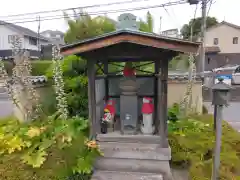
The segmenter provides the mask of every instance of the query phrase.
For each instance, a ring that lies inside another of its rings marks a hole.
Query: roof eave
[[[86,43],[90,43],[94,41],[101,40],[112,36],[112,37],[117,35],[126,34],[126,35],[129,34],[148,37],[150,38],[162,40],[171,41],[179,43],[185,43],[191,45],[198,46],[201,44],[198,42],[193,42],[180,39],[176,38],[169,37],[163,36],[157,36],[154,34],[153,34],[137,31],[125,29],[122,30],[119,30],[112,32],[101,35],[94,38],[89,39],[77,42],[72,44],[66,45],[61,48],[61,52],[67,50],[67,49],[76,47],[80,45],[82,45]]]

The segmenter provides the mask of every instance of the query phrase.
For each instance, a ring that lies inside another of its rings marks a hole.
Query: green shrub
[[[177,121],[178,122],[169,122],[169,141],[172,151],[172,164],[178,166],[185,166],[189,167],[190,176],[192,180],[204,180],[211,179],[212,163],[213,152],[215,139],[215,135],[213,131],[213,117],[210,115],[203,115],[199,116],[195,116]],[[221,166],[220,175],[222,180],[233,180],[239,178],[240,168],[240,134],[237,132],[224,121],[223,128],[222,140],[221,157]]]
[[[49,115],[47,116],[51,115],[56,112],[56,97],[55,92],[53,86],[49,85],[50,86],[45,86],[37,88],[38,91],[41,98],[40,97],[40,102],[39,102],[42,106],[42,107],[44,114]]]
[[[64,120],[56,119],[54,116],[44,121],[38,121],[21,124],[17,121],[13,120],[3,121],[5,120],[0,121],[0,168],[0,179],[9,180],[50,180],[65,180],[74,174],[78,174],[83,178],[87,180],[91,174],[93,165],[95,158],[101,154],[95,141],[91,141],[86,138],[88,135],[88,122],[80,118],[75,118]]]
[[[32,75],[34,76],[38,76],[45,75],[50,66],[51,66],[52,62],[51,60],[33,60],[31,61],[32,69]],[[12,70],[14,67],[14,63],[9,61],[5,61],[4,63],[5,67],[6,70],[9,75],[12,75]]]
[[[51,60],[35,60],[31,62],[32,66],[32,75],[34,76],[38,76],[45,75],[50,66],[51,66],[52,62]]]
[[[7,74],[11,76],[12,74],[12,70],[14,67],[14,63],[10,61],[4,61],[4,66],[6,70],[7,73],[9,73]]]
[[[64,89],[67,97],[68,109],[70,116],[75,116],[77,115],[83,117],[87,117],[88,113],[88,80],[85,74],[86,62],[82,59],[80,57],[74,56],[67,56],[62,62],[63,76],[65,85]],[[50,80],[53,76],[53,66],[51,66],[48,70],[46,74],[46,75],[49,79]]]
[[[204,114],[208,114],[208,110],[206,106],[204,104],[202,107],[202,113]]]

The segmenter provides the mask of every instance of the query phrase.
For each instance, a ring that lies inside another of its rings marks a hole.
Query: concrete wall
[[[186,91],[187,85],[187,81],[169,81],[168,86],[168,107],[172,106],[175,103],[180,103],[183,98],[184,98]],[[192,94],[193,96],[192,101],[194,105],[197,105],[193,108],[196,108],[196,110],[198,113],[202,113],[202,83],[200,82],[198,82],[193,85]]]

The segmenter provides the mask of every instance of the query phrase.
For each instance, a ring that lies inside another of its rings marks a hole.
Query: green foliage
[[[208,110],[206,106],[204,104],[202,107],[202,113],[204,114],[208,114]]]
[[[189,63],[189,55],[185,54],[181,54],[177,56],[172,59],[169,64],[169,68],[174,70],[178,69],[179,70],[183,70],[183,71],[188,69],[190,64]]]
[[[42,180],[53,179],[59,180],[60,179],[66,179],[69,175],[77,173],[80,174],[90,175],[92,171],[92,168],[95,158],[101,155],[101,154],[95,141],[91,141],[86,138],[88,134],[88,121],[78,117],[73,117],[72,119],[64,120],[59,119],[54,116],[45,121],[38,121],[22,124],[15,120],[1,121],[0,126],[0,150],[1,154],[0,159],[0,179],[13,180],[24,180],[29,178],[32,179],[38,179]],[[15,169],[10,169],[9,165],[17,168]],[[87,161],[82,162],[82,159],[86,159]]]
[[[14,63],[11,61],[4,61],[4,66],[8,75],[12,75],[12,71],[14,67]]]
[[[66,94],[68,106],[68,110],[71,117],[77,115],[86,117],[88,113],[88,94],[87,96],[88,90],[87,92],[88,83],[87,78],[85,74],[86,62],[79,57],[73,55],[71,56],[67,56],[62,62],[63,76],[65,85],[65,89],[64,89]],[[53,77],[53,67],[50,67],[45,75],[50,79],[54,78]],[[54,100],[53,102],[52,100],[51,106],[55,106]]]
[[[66,43],[72,43],[78,40],[83,40],[101,35],[105,33],[111,32],[115,30],[115,25],[111,19],[107,17],[101,16],[96,17],[98,18],[92,18],[88,13],[84,12],[81,10],[75,18],[76,19],[72,19],[67,15],[69,14],[65,13],[65,18],[68,24],[68,29],[65,35],[64,39]]]
[[[34,76],[38,76],[45,75],[50,66],[51,66],[52,62],[49,60],[32,60],[31,63],[32,69],[32,73],[30,73]],[[4,64],[6,70],[8,74],[8,75],[12,75],[12,71],[14,67],[14,63],[10,61],[5,61]]]
[[[215,145],[215,136],[213,130],[213,119],[211,115],[203,115],[201,116],[195,116],[179,120],[175,122],[169,121],[168,125],[169,131],[169,141],[172,151],[172,164],[178,166],[184,166],[189,168],[190,176],[192,180],[202,180],[211,179],[213,149]],[[237,179],[240,171],[240,135],[224,121],[223,128],[222,142],[221,155],[221,168],[220,172],[221,178],[219,179],[230,180]]]
[[[181,35],[182,35],[184,39],[188,39],[190,38],[191,30],[191,26],[193,26],[193,40],[195,40],[196,41],[198,36],[201,31],[202,18],[200,17],[199,17],[195,19],[191,19],[188,24],[184,24],[181,30]],[[216,18],[214,17],[207,17],[206,22],[206,27],[209,28],[217,24],[218,22]]]
[[[154,28],[153,25],[154,24],[153,17],[149,11],[148,11],[146,16],[146,20],[144,21],[145,20],[140,20],[139,23],[139,27],[140,25],[139,29],[140,31],[152,33]]]
[[[174,122],[178,120],[178,116],[180,111],[179,104],[175,103],[174,102],[173,106],[168,109],[168,119],[169,121],[173,121]]]
[[[32,68],[32,75],[35,76],[45,75],[49,67],[51,66],[52,62],[51,60],[35,60],[31,62]]]

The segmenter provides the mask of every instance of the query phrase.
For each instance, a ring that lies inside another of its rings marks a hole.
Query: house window
[[[29,44],[32,45],[37,45],[37,38],[31,37],[29,37]]]
[[[238,37],[233,37],[233,44],[238,44]]]
[[[211,60],[208,56],[207,60],[208,64],[210,64],[210,60]]]
[[[219,41],[219,39],[218,38],[214,38],[213,43],[214,45],[218,45]]]
[[[10,44],[17,40],[17,35],[8,35],[8,43],[10,43]]]

